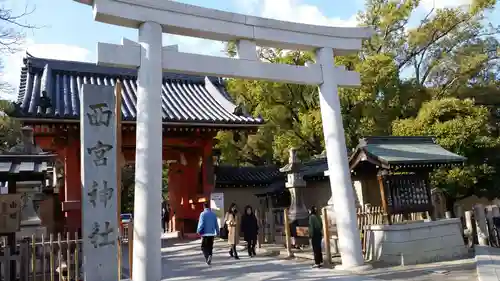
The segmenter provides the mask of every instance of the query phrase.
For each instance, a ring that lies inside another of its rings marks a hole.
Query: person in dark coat
[[[251,257],[256,256],[255,248],[257,241],[257,237],[259,228],[257,219],[253,211],[252,207],[249,205],[245,207],[245,211],[242,216],[241,223],[241,233],[243,231],[244,239],[247,243],[248,249],[248,255]]]
[[[321,267],[323,261],[322,250],[321,246],[323,233],[322,232],[322,223],[321,219],[317,213],[316,207],[312,206],[310,210],[309,223],[309,234],[313,251],[315,265],[314,263],[313,267]]]
[[[170,207],[168,203],[165,199],[163,199],[162,206],[162,225],[163,231],[164,233],[168,230],[170,211]]]

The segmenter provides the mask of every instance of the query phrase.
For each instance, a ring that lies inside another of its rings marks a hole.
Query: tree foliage
[[[489,23],[486,15],[495,8],[496,0],[474,0],[471,5],[456,8],[434,9],[421,16],[420,0],[366,0],[365,9],[357,14],[360,25],[373,27],[376,33],[363,44],[362,51],[356,55],[335,58],[336,63],[361,73],[361,88],[339,89],[347,148],[353,148],[361,137],[369,135],[434,135],[443,146],[470,159],[466,167],[436,173],[434,183],[445,188],[454,196],[464,196],[471,193],[491,194],[492,181],[496,176],[498,161],[492,157],[498,148],[499,101],[498,36],[499,28]],[[292,146],[298,148],[299,157],[307,159],[324,152],[324,147],[317,88],[308,86],[230,79],[227,84],[229,91],[237,104],[254,116],[261,114],[267,122],[255,135],[236,135],[226,132],[218,135],[223,162],[242,165],[281,164],[286,161],[287,151]],[[265,48],[261,48],[258,55],[263,61],[300,65],[315,59],[312,53]],[[231,43],[227,47],[227,53],[231,56],[237,55],[235,45]]]
[[[122,213],[133,213],[134,207],[134,199],[135,177],[135,167],[132,163],[132,165],[127,165],[122,168],[122,186],[121,205],[121,209]],[[168,199],[168,165],[164,164],[162,172],[162,194],[163,198]]]
[[[243,107],[251,115],[260,115],[268,122],[253,136],[243,135],[234,136],[231,132],[220,133],[218,137],[220,141],[220,147],[223,152],[222,161],[237,164],[243,164],[260,165],[268,163],[284,163],[288,157],[288,148],[297,147],[299,154],[305,157],[322,153],[324,147],[317,87],[269,82],[238,80],[228,80],[227,88],[235,97],[235,101]],[[262,60],[273,63],[280,63],[296,65],[302,65],[313,60],[312,54],[298,51],[290,52],[268,48],[260,50],[259,55]],[[228,45],[228,54],[233,55],[234,45]]]
[[[439,100],[434,100],[424,103],[416,117],[395,121],[393,125],[393,134],[404,136],[435,136],[438,143],[446,149],[468,158],[467,165],[450,169],[446,168],[440,169],[433,175],[433,184],[445,190],[450,197],[458,199],[473,195],[483,196],[493,198],[500,195],[500,190],[487,187],[494,186],[497,158],[491,158],[492,153],[496,152],[500,146],[500,138],[493,136],[489,120],[490,116],[488,109],[482,106],[476,106],[471,99],[461,100],[454,98],[444,98]]]
[[[8,150],[20,141],[21,137],[21,128],[20,123],[16,120],[9,117],[9,115],[13,109],[12,102],[5,100],[0,100],[0,151],[6,151]]]

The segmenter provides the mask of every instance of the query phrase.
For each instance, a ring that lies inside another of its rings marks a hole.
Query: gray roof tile
[[[435,142],[434,137],[420,136],[386,136],[384,137],[366,137],[361,139],[355,153],[351,156],[350,161],[351,169],[361,161],[360,153],[364,153],[369,157],[381,162],[381,165],[434,165],[460,163],[466,162],[467,158],[448,151]]]
[[[22,70],[18,98],[13,116],[18,117],[44,118],[79,119],[80,113],[80,89],[82,84],[115,85],[117,78],[123,82],[122,100],[122,112],[123,120],[135,122],[137,98],[136,70],[98,66],[90,63],[63,61],[35,58],[28,56],[24,61],[24,66]],[[174,74],[165,72],[163,76],[162,95],[163,122],[172,123],[206,123],[216,125],[253,125],[257,126],[264,123],[263,119],[259,117],[253,117],[238,113],[237,107],[233,104],[229,95],[224,88],[222,80],[218,78]]]

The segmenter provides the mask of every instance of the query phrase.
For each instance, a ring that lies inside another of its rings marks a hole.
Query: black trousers
[[[162,228],[165,233],[167,230],[168,225],[169,221],[169,217],[167,216],[163,217],[162,218]]]
[[[230,247],[230,251],[229,253],[231,256],[238,257],[238,254],[236,249],[236,245],[234,244],[233,243]]]
[[[255,255],[256,255],[255,246],[256,248],[257,239],[250,239],[252,240],[247,240],[248,255],[250,256]]]
[[[203,236],[202,239],[201,249],[206,260],[207,258],[213,254],[214,236]]]
[[[318,265],[323,263],[323,259],[321,246],[322,238],[321,236],[313,236],[311,239],[311,241],[314,257],[315,264]]]

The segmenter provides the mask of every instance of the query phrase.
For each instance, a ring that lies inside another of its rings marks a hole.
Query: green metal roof
[[[368,137],[361,139],[356,151],[350,159],[351,168],[359,162],[365,160],[360,158],[360,153],[363,152],[366,157],[379,162],[383,165],[423,165],[430,164],[434,165],[463,163],[467,158],[451,152],[445,149],[435,142],[433,137],[403,137],[390,136],[386,137]]]

